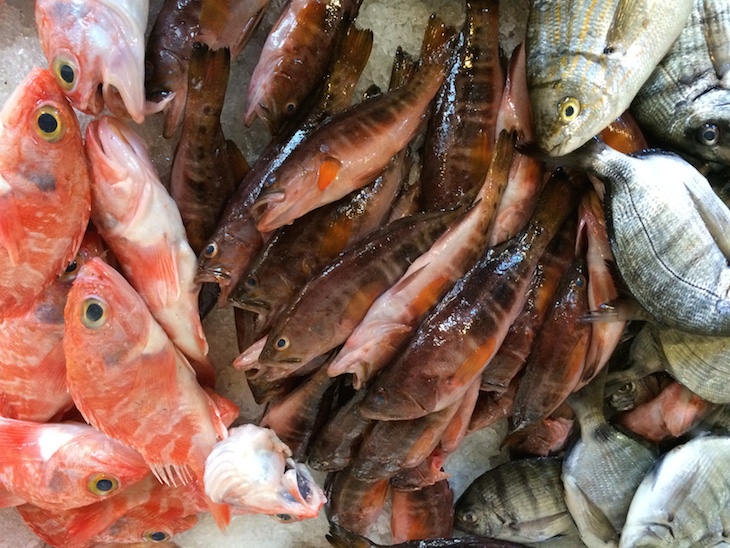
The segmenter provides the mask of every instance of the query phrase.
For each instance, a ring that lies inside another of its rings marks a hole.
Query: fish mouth
[[[280,521],[297,521],[302,519],[316,517],[326,499],[309,472],[303,465],[297,463],[291,458],[287,458],[281,485],[282,485],[281,496],[284,502],[284,512],[280,512],[277,516]],[[293,519],[280,519],[285,516]]]
[[[265,192],[252,206],[250,210],[251,214],[257,223],[261,222],[261,218],[271,211],[275,207],[286,200],[286,193],[282,190],[273,191]]]
[[[193,281],[197,284],[208,282],[209,283],[217,283],[222,286],[228,286],[231,282],[231,273],[222,267],[218,266],[219,267],[207,268],[200,268]]]

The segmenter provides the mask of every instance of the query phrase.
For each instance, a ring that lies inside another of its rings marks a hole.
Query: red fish
[[[86,145],[91,165],[93,222],[117,258],[128,280],[140,294],[152,314],[175,344],[191,362],[198,374],[201,383],[211,386],[215,383],[212,365],[207,357],[208,345],[198,311],[198,296],[201,286],[194,281],[197,271],[197,257],[188,243],[180,213],[172,198],[160,181],[155,168],[149,158],[145,143],[134,131],[113,118],[105,117],[88,125]]]
[[[81,265],[92,257],[101,255],[104,250],[97,232],[90,226],[78,255],[68,266],[65,272],[40,294],[32,309],[25,314],[10,318],[0,322],[0,416],[24,421],[45,422],[56,419],[72,407],[73,403],[66,387],[66,371],[62,340],[64,328],[63,313],[67,295]]]
[[[88,222],[90,209],[89,177],[79,128],[76,116],[50,72],[34,68],[8,99],[0,114],[0,317],[5,318],[27,311],[41,292],[64,270],[77,253]]]
[[[227,430],[214,403],[198,384],[193,369],[154,319],[141,298],[119,273],[98,259],[93,259],[82,267],[70,293],[65,311],[64,349],[67,361],[67,381],[74,401],[87,422],[139,451],[158,479],[165,484],[185,484],[195,479],[202,482],[206,458],[217,441],[227,437]],[[230,519],[228,508],[210,502],[210,509],[220,526]]]
[[[141,456],[134,450],[85,424],[73,423],[43,424],[0,418],[0,440],[3,450],[0,454],[0,483],[13,494],[30,503],[45,509],[60,511],[88,505],[116,495],[128,487],[140,481],[149,474],[149,470]]]
[[[49,62],[49,66],[58,83],[75,107],[88,114],[98,115],[105,105],[119,117],[128,113],[136,123],[143,123],[145,111],[144,77],[145,73],[145,34],[149,9],[149,0],[37,0],[35,4],[36,23],[44,52]]]

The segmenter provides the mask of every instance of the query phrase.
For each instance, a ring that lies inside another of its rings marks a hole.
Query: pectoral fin
[[[565,488],[565,501],[578,528],[582,540],[589,546],[618,546],[618,536],[613,526],[603,512],[585,494],[575,482],[571,476],[563,474],[563,481]]]
[[[328,157],[320,164],[317,183],[317,185],[320,191],[324,191],[332,182],[336,178],[341,166],[341,162],[334,158]]]

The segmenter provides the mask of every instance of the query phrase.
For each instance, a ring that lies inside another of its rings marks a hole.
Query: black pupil
[[[250,277],[247,280],[247,284],[252,287],[256,285],[256,282],[254,278]]]
[[[286,347],[286,340],[283,338],[282,338],[278,340],[276,344],[278,348],[283,348],[285,345]]]
[[[98,491],[106,492],[112,489],[113,485],[112,481],[108,479],[101,479],[96,482],[96,487]]]
[[[286,106],[287,111],[291,113],[292,112],[295,110],[295,106],[294,103],[289,102]]]
[[[86,318],[91,322],[97,322],[102,318],[103,314],[103,308],[99,304],[95,303],[91,303],[86,310]]]
[[[58,122],[54,116],[48,113],[42,113],[38,118],[38,125],[41,131],[49,134],[53,133],[57,130],[58,126]]]
[[[208,256],[210,256],[214,254],[215,250],[216,249],[214,244],[211,244],[207,246],[205,251]]]
[[[711,128],[707,128],[709,129],[706,129],[703,135],[704,140],[710,142],[715,140],[716,136],[715,130]]]
[[[151,533],[149,536],[150,539],[154,541],[164,541],[166,538],[166,534],[163,532],[158,532]]]
[[[291,520],[291,516],[287,514],[276,514],[276,516],[279,520],[284,521],[289,521]]]
[[[72,67],[66,64],[60,66],[60,75],[63,80],[67,83],[71,84],[74,80],[74,71]]]
[[[574,114],[574,107],[570,106],[567,106],[565,110],[565,116],[568,117],[572,117]]]
[[[65,271],[66,273],[70,273],[74,272],[77,268],[77,262],[78,261],[74,260],[68,266]]]

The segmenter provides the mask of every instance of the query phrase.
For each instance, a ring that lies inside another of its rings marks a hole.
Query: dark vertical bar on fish
[[[411,540],[418,540],[451,537],[453,529],[454,498],[453,491],[445,478],[435,484],[415,490],[403,490],[393,489],[392,515],[391,519],[392,537],[393,543],[399,543]]]

